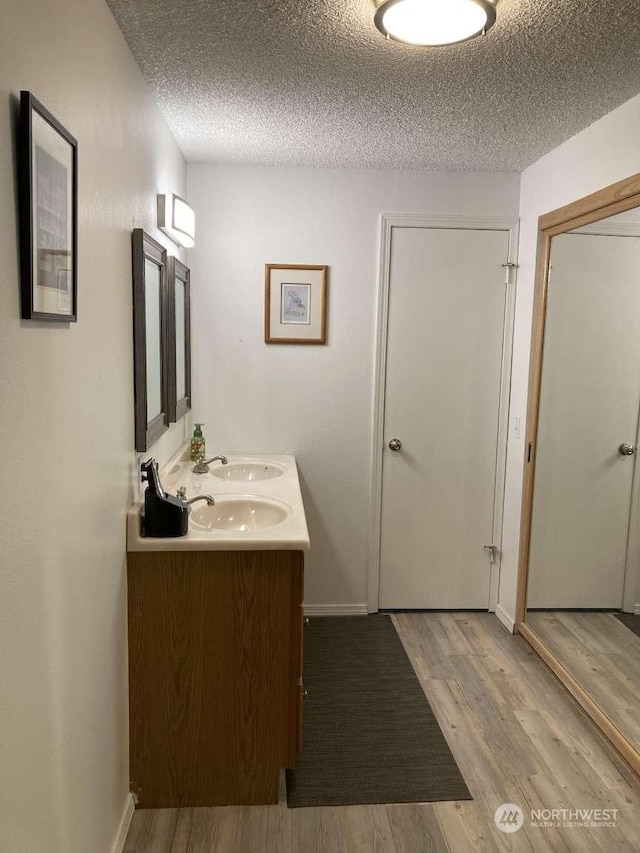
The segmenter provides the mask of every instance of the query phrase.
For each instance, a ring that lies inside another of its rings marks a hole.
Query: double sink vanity
[[[184,453],[161,473],[165,490],[190,500],[202,494],[213,498],[192,503],[186,535],[167,538],[146,537],[140,503],[130,509],[127,519],[129,638],[130,754],[131,788],[138,806],[148,808],[277,803],[280,770],[294,766],[301,745],[303,596],[304,553],[310,546],[295,459],[291,456],[229,457],[226,464],[213,462],[206,473],[195,473]]]
[[[309,550],[309,539],[294,456],[275,456],[270,457],[229,457],[225,465],[218,461],[209,464],[207,474],[195,473],[193,461],[183,459],[169,464],[162,475],[163,484],[169,493],[184,489],[187,501],[203,493],[214,497],[215,503],[212,507],[204,501],[192,507],[187,536],[169,539],[145,537],[139,504],[129,510],[127,537],[129,551],[257,550]]]

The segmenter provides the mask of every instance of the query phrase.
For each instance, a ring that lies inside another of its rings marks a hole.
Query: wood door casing
[[[640,751],[621,732],[536,633],[525,622],[527,606],[533,504],[536,474],[538,423],[540,408],[542,365],[545,341],[545,321],[547,298],[547,286],[552,238],[640,206],[640,174],[636,174],[540,217],[538,221],[538,240],[527,405],[527,423],[525,448],[516,611],[516,629],[529,643],[634,770],[640,774]]]

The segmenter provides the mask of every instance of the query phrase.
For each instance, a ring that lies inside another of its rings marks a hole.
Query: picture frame
[[[68,322],[77,322],[78,246],[78,222],[77,141],[55,117],[28,91],[21,91],[18,148],[18,179],[21,285],[21,315],[23,319]]]
[[[327,289],[328,267],[323,265],[265,264],[265,343],[304,344],[325,344],[327,333]]]
[[[134,360],[134,392],[135,448],[137,452],[146,452],[169,427],[168,396],[168,298],[166,249],[138,227],[132,231],[133,306]]]
[[[170,423],[178,422],[191,408],[191,372],[190,271],[183,263],[173,256],[168,258],[168,414]]]

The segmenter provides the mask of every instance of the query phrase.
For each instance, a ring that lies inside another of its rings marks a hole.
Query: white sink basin
[[[285,503],[278,499],[247,495],[224,495],[215,498],[215,506],[202,505],[191,511],[190,518],[193,524],[202,529],[209,530],[217,530],[250,531],[273,527],[285,520],[291,514],[291,508]]]
[[[285,469],[276,463],[255,461],[248,461],[244,462],[238,461],[223,465],[216,463],[214,467],[210,468],[210,473],[222,480],[241,481],[252,481],[273,479],[281,476],[285,473]]]

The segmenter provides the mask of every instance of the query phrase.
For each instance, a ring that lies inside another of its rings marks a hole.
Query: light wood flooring
[[[634,853],[640,849],[640,782],[524,640],[508,634],[492,614],[440,613],[409,613],[393,616],[398,631],[472,794],[473,802],[289,809],[283,804],[273,806],[151,810],[135,812],[124,853],[335,853],[471,853],[489,851],[584,853]],[[528,808],[618,808],[616,828],[531,828]],[[511,835],[495,828],[493,817],[496,808],[507,801],[525,809],[525,826]]]
[[[628,740],[640,751],[640,638],[618,620],[613,613],[601,612],[543,611],[530,611],[525,620]]]

